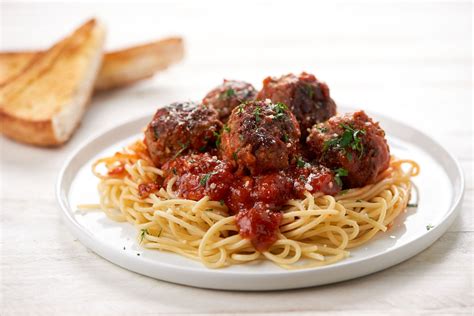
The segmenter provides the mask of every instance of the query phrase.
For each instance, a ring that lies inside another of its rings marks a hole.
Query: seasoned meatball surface
[[[274,104],[268,101],[251,101],[253,102],[244,103],[235,108],[230,116],[228,123],[221,137],[221,152],[223,157],[228,160],[233,162],[234,166],[238,167],[238,172],[241,173],[248,169],[253,176],[268,171],[286,168],[298,153],[298,144],[300,136],[299,126],[294,116],[285,105],[280,103]]]
[[[314,75],[303,72],[298,76],[291,74],[285,75],[279,78],[273,77],[267,77],[263,82],[263,89],[258,93],[257,98],[259,100],[271,99],[275,103],[280,102],[286,104],[295,116],[300,126],[302,141],[306,138],[312,126],[317,123],[325,121],[336,114],[336,104],[330,97],[329,89],[326,83],[318,81]]]
[[[216,111],[207,107],[191,102],[183,102],[181,103],[174,103],[158,110],[149,124],[145,132],[145,141],[150,155],[155,165],[160,166],[167,161],[180,155],[196,151],[203,152],[214,146],[216,140],[216,136],[222,127],[222,123],[218,119],[218,115]]]
[[[378,174],[388,168],[390,159],[390,154],[388,145],[385,138],[385,133],[382,128],[362,111],[333,117],[326,122],[315,125],[307,139],[308,148],[314,159],[318,159],[320,163],[336,171],[343,183],[345,188],[350,188],[361,187],[368,184],[374,183]]]
[[[223,83],[212,90],[204,97],[202,103],[215,109],[218,113],[220,119],[224,122],[226,122],[232,110],[240,104],[244,102],[254,100],[257,94],[256,89],[249,83],[242,81],[224,80]]]

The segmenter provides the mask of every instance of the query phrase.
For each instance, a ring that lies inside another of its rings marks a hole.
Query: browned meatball
[[[224,122],[226,122],[231,112],[235,107],[244,102],[254,100],[257,94],[257,92],[252,84],[242,81],[224,80],[223,83],[212,90],[203,98],[203,104],[214,108],[218,113],[220,119]]]
[[[183,102],[181,103],[174,103],[163,108],[158,109],[148,126],[145,132],[145,141],[150,155],[155,165],[160,166],[170,159],[189,152],[198,151],[203,152],[215,145],[216,136],[222,127],[222,123],[218,120],[218,116],[216,111],[207,107],[191,102]]]
[[[307,143],[309,151],[320,163],[336,171],[336,176],[344,184],[344,188],[348,188],[361,187],[368,184],[374,183],[378,174],[388,168],[390,159],[390,152],[385,137],[385,133],[378,123],[373,121],[363,110],[357,112],[333,117],[326,122],[315,125],[307,139]]]
[[[267,77],[263,82],[263,87],[256,97],[259,100],[271,99],[274,103],[279,102],[286,104],[295,116],[300,126],[302,141],[306,138],[312,126],[317,123],[325,121],[336,114],[336,104],[330,97],[329,89],[326,83],[318,81],[314,75],[303,72],[298,76],[291,74],[285,75],[279,78],[273,77]]]
[[[253,175],[272,170],[277,170],[288,167],[290,163],[297,154],[300,135],[298,123],[293,115],[284,104],[280,103],[274,104],[268,101],[252,101],[240,105],[233,110],[228,122],[228,127],[224,129],[221,138],[221,152],[223,157],[231,161],[234,165],[238,167],[238,172],[241,173],[247,170]]]

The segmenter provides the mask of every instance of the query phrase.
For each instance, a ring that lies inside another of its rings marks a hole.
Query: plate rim
[[[390,263],[366,273],[362,272],[355,276],[342,278],[338,281],[320,283],[319,285],[338,282],[377,272],[395,265],[412,257],[427,248],[446,232],[460,211],[460,207],[465,191],[465,179],[462,167],[457,159],[437,141],[419,130],[395,119],[370,110],[370,115],[381,121],[386,121],[404,128],[414,131],[437,146],[455,167],[456,174],[454,178],[459,178],[459,188],[453,187],[453,199],[448,210],[440,220],[439,225],[435,226],[424,234],[393,249],[386,250],[375,254],[347,262],[342,261],[336,265],[330,265],[299,270],[261,271],[249,273],[227,269],[204,269],[190,266],[185,267],[164,262],[157,262],[148,258],[142,257],[143,263],[156,265],[188,273],[197,273],[209,276],[228,276],[232,277],[239,276],[251,277],[288,276],[300,276],[310,274],[315,271],[322,272],[337,269],[343,269],[355,265],[360,265],[365,262],[389,255],[394,255],[400,253],[406,253]],[[110,127],[101,129],[80,143],[65,160],[57,176],[55,188],[55,195],[65,219],[66,224],[76,237],[87,247],[103,258],[128,270],[154,278],[170,282],[206,288],[223,289],[231,289],[226,287],[198,285],[159,278],[135,268],[131,267],[126,263],[130,254],[124,253],[116,254],[120,256],[125,256],[126,260],[110,259],[111,255],[104,254],[107,250],[100,249],[106,246],[94,239],[92,234],[86,230],[82,229],[80,223],[73,218],[73,211],[69,203],[67,194],[63,197],[63,188],[65,180],[65,174],[73,161],[87,146],[102,137],[125,125],[132,125],[147,118],[151,118],[153,114],[143,113],[119,122]],[[262,289],[286,289],[307,287],[315,285],[273,287]],[[413,244],[423,244],[410,252],[408,248]],[[256,290],[237,286],[235,289]],[[349,112],[355,109],[343,107],[345,113],[348,108]],[[449,174],[443,165],[444,173]],[[89,240],[84,240],[85,234]]]

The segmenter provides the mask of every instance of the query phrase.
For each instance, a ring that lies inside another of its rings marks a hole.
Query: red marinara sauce
[[[227,194],[234,177],[232,173],[232,166],[228,163],[219,159],[211,153],[208,152],[200,154],[192,154],[178,157],[164,164],[161,169],[165,172],[164,188],[170,180],[176,177],[175,188],[179,196],[186,199],[199,200],[205,196],[209,196],[211,200],[223,200]]]
[[[318,192],[334,195],[340,191],[340,187],[336,184],[333,173],[325,167],[312,165],[308,163],[283,170],[254,176],[240,175],[235,174],[231,163],[220,159],[211,153],[198,153],[178,157],[164,164],[162,168],[165,173],[164,187],[175,177],[174,189],[179,196],[187,199],[198,200],[208,195],[211,200],[216,200],[225,203],[231,213],[236,215],[237,226],[242,237],[250,240],[255,248],[260,251],[266,251],[278,238],[278,233],[282,218],[281,208],[289,199],[304,198],[304,192],[308,191],[312,193]]]

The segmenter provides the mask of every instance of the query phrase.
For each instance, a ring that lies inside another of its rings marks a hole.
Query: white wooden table
[[[32,49],[47,46],[92,14],[101,17],[109,28],[108,48],[112,48],[174,34],[185,36],[188,52],[185,62],[147,82],[122,90],[96,96],[77,133],[66,146],[56,149],[42,149],[25,146],[0,137],[1,206],[1,302],[0,315],[31,314],[174,314],[275,313],[300,315],[355,312],[361,314],[471,314],[473,310],[473,140],[471,27],[472,23],[471,2],[432,3],[428,2],[327,4],[288,1],[284,3],[264,2],[181,2],[168,1],[153,5],[83,4],[23,4],[1,3],[1,49]],[[199,99],[224,77],[248,80],[259,86],[265,76],[302,71],[312,72],[328,83],[337,103],[363,107],[401,120],[431,135],[459,158],[466,175],[466,192],[461,214],[446,234],[424,252],[397,266],[363,278],[326,286],[292,291],[254,293],[213,291],[187,287],[154,280],[120,268],[89,251],[73,237],[64,225],[54,194],[55,179],[64,160],[79,144],[102,130],[176,100]]]

